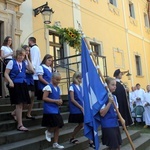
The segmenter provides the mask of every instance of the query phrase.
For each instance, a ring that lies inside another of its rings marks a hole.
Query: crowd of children
[[[9,91],[11,104],[16,106],[15,110],[11,114],[14,120],[17,121],[17,130],[22,131],[28,131],[28,128],[24,127],[22,120],[22,112],[25,107],[28,109],[26,117],[28,119],[36,119],[31,113],[34,101],[34,95],[36,94],[38,100],[43,100],[43,112],[42,125],[48,129],[45,132],[45,137],[48,142],[52,142],[51,141],[52,132],[54,139],[53,148],[64,149],[63,145],[58,144],[59,136],[59,129],[64,126],[63,119],[60,113],[59,107],[63,104],[61,97],[62,93],[58,85],[60,84],[61,76],[59,72],[53,68],[53,57],[48,54],[45,55],[41,63],[39,63],[40,53],[37,61],[30,53],[32,49],[37,50],[39,54],[39,50],[35,42],[37,40],[32,36],[29,40],[29,44],[32,48],[26,45],[16,51],[15,57],[11,58],[8,63],[5,67],[5,71],[4,75],[8,83],[8,87]],[[119,126],[118,119],[114,106],[115,105],[118,107],[116,96],[112,95],[99,111],[100,116],[101,120],[102,138],[102,143],[108,146],[109,149],[119,150],[122,142]],[[73,123],[78,124],[73,130],[69,139],[70,144],[78,144],[77,134],[80,132],[83,127],[84,119],[84,115],[86,115],[86,112],[84,112],[84,101],[82,95],[82,88],[81,86],[82,76],[80,72],[75,72],[72,78],[72,83],[68,89],[69,105],[69,112],[68,123]],[[131,99],[133,104],[137,101],[141,100],[144,101],[144,107],[149,108],[150,106],[148,93],[142,98],[139,93],[134,102],[133,100],[134,94],[132,93]],[[106,82],[111,93],[113,93],[116,89],[116,80],[113,78],[107,77]],[[93,141],[89,140],[89,147],[95,148]],[[150,86],[147,86],[148,92],[150,91]],[[125,123],[124,119],[122,117],[122,122]],[[36,61],[39,65],[35,64]]]

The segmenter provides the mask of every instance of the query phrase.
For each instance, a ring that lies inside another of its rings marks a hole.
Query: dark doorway
[[[4,38],[4,22],[0,21],[0,48],[1,48]],[[2,78],[3,80],[2,67],[2,63],[0,60],[0,95],[2,98],[3,94],[3,89],[2,86],[3,88]],[[0,52],[0,57],[1,55],[1,50]]]

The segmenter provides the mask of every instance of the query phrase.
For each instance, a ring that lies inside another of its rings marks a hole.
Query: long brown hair
[[[9,38],[13,39],[12,38],[11,36],[7,36],[4,40],[3,44],[1,45],[6,46],[7,46]],[[12,49],[12,44],[11,42],[10,48]]]
[[[46,54],[43,59],[41,63],[42,64],[46,64],[46,60],[52,58],[53,58],[53,56],[49,54]]]
[[[26,48],[29,48],[29,51],[30,49],[31,48],[27,45],[23,45],[22,47],[26,52]],[[31,62],[31,56],[30,52],[29,53],[28,57]]]

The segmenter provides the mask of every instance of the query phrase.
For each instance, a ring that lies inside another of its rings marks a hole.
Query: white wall
[[[23,31],[20,39],[21,40],[21,44],[28,44],[28,37],[32,36],[33,29],[33,25],[32,21],[33,21],[32,17],[33,15],[32,0],[27,0],[23,2],[20,8],[20,12],[24,13],[23,14],[23,15],[20,20],[20,29]]]

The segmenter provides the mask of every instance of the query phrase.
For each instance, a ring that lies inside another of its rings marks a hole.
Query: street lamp
[[[33,9],[35,18],[40,12],[42,14],[44,22],[44,24],[50,24],[51,23],[51,19],[52,15],[54,12],[51,7],[51,10],[48,5],[48,2],[45,2],[47,3],[43,5],[38,7],[38,8]]]
[[[123,71],[122,74],[123,76],[125,73],[128,78],[128,80],[131,80],[131,75],[132,75],[129,71],[128,69],[127,71]]]
[[[128,71],[129,72],[125,75],[128,77],[128,80],[131,80],[131,76],[132,74]]]

